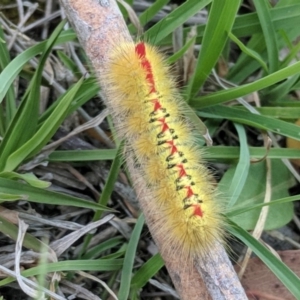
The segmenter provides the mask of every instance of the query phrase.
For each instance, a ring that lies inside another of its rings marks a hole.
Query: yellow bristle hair
[[[185,116],[184,109],[181,104],[183,100],[176,89],[174,80],[163,56],[153,47],[143,42],[134,43],[120,42],[109,55],[108,67],[101,76],[106,85],[106,91],[114,105],[110,105],[113,110],[114,118],[121,118],[123,126],[117,129],[119,137],[126,140],[126,149],[133,152],[136,158],[136,162],[148,185],[152,200],[156,203],[154,213],[158,210],[163,216],[155,226],[157,230],[162,230],[167,233],[166,240],[167,248],[191,259],[194,255],[203,256],[209,255],[210,247],[217,241],[222,242],[224,235],[224,222],[222,217],[220,205],[216,200],[216,194],[213,179],[203,162],[201,149],[196,145],[195,141],[197,134]]]

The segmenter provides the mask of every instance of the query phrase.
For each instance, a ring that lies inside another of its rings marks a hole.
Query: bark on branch
[[[175,286],[181,298],[186,300],[197,299],[228,299],[241,300],[247,298],[241,285],[222,245],[216,243],[214,249],[211,249],[211,255],[205,259],[199,257],[193,262],[184,261],[172,251],[168,251],[168,256],[163,257],[167,268]],[[110,51],[118,41],[132,41],[123,18],[114,0],[61,0],[67,16],[91,62],[97,76],[100,81],[100,73],[106,66],[107,59]],[[169,232],[162,234],[161,230],[157,232],[154,225],[159,219],[165,217],[160,214],[158,209],[153,208],[153,202],[149,197],[147,191],[147,186],[141,175],[133,166],[132,159],[130,156],[126,158],[132,179],[135,184],[135,188],[139,198],[141,208],[145,215],[145,218],[150,231],[159,249],[161,249]],[[100,82],[103,94],[106,95],[106,86]],[[120,120],[114,120],[114,122],[118,127]],[[158,211],[158,214],[149,214],[154,211]]]

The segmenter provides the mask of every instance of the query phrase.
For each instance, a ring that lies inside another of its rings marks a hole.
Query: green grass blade
[[[47,41],[45,46],[45,50],[41,58],[37,69],[21,103],[6,133],[0,146],[0,170],[12,171],[14,169],[5,169],[6,162],[9,156],[30,139],[36,130],[38,120],[40,96],[40,86],[44,65],[53,45],[62,29],[65,23],[65,21],[59,24],[51,36]],[[17,161],[15,166],[21,162]]]
[[[34,135],[21,147],[9,156],[5,165],[4,168],[5,171],[11,171],[15,169],[22,161],[30,155],[34,155],[38,153],[42,148],[50,139],[57,130],[61,123],[67,115],[68,109],[74,97],[83,81],[82,77],[65,95],[65,96],[57,106],[53,112],[50,116],[42,125]]]
[[[168,63],[171,64],[175,63],[178,60],[184,56],[184,55],[191,46],[195,41],[195,37],[194,37],[190,39],[189,39],[182,48],[167,59]]]
[[[265,106],[261,107],[256,107],[256,109],[261,115],[275,118],[284,119],[288,120],[293,121],[300,118],[300,107],[292,107],[294,106],[288,107],[282,107],[282,103],[278,103],[278,106],[274,107]],[[237,107],[237,108],[242,110],[243,111],[249,111],[244,107]],[[285,104],[289,104],[286,101]]]
[[[240,0],[225,1],[223,0],[214,0],[209,14],[209,18],[205,30],[200,52],[197,63],[195,72],[190,82],[189,82],[187,99],[191,99],[199,90],[209,75],[212,69],[216,63],[228,39],[228,34],[231,30],[234,22],[237,11],[240,5]]]
[[[141,232],[143,228],[144,222],[144,216],[140,215],[131,236],[126,253],[124,259],[124,264],[122,270],[120,287],[118,295],[118,299],[121,300],[127,300],[129,295],[130,289],[130,281],[131,283],[133,265],[135,257],[137,247],[140,237]]]
[[[299,19],[300,13],[300,3],[296,3],[292,4],[289,4],[280,8],[278,5],[270,10],[271,18],[272,21],[276,30],[283,30],[287,31],[294,27],[295,27],[295,23]],[[248,37],[258,33],[261,34],[262,30],[258,16],[256,12],[251,13],[243,14],[236,17],[234,23],[232,30],[233,34],[239,38],[244,37]],[[203,37],[206,25],[198,25],[197,28],[198,37],[197,41],[201,42]],[[188,28],[184,30],[185,36],[186,36],[189,29]]]
[[[264,71],[268,73],[268,69],[267,65],[264,61],[260,54],[244,45],[236,36],[231,33],[229,33],[229,37],[232,41],[236,43],[241,50],[242,51],[247,55],[251,57],[257,61],[262,67],[264,70]]]
[[[56,51],[56,52],[60,60],[67,68],[69,70],[72,72],[73,76],[79,76],[80,79],[81,75],[81,74],[79,69],[74,61],[66,54],[62,51],[58,51],[60,50]]]
[[[0,90],[0,104],[7,93],[7,91],[26,63],[31,59],[43,51],[47,43],[47,40],[36,45],[31,47],[20,54],[13,59],[7,66],[0,75],[0,83],[1,81]],[[56,40],[55,45],[74,40],[76,37],[75,33],[71,30],[69,30],[61,33],[58,39]]]
[[[70,161],[76,162],[74,161],[92,161],[111,160],[115,159],[116,154],[118,150],[112,149],[101,149],[97,150],[59,150],[52,152],[49,156],[49,161],[61,161],[65,162]]]
[[[11,202],[19,200],[28,200],[26,195],[15,195],[4,193],[0,193],[0,202]]]
[[[273,73],[258,80],[254,82],[236,87],[221,91],[213,93],[209,95],[198,98],[193,99],[190,103],[194,108],[201,108],[217,104],[222,103],[241,97],[270,86],[283,80],[300,72],[300,62],[299,62]]]
[[[282,83],[278,84],[275,88],[271,88],[270,90],[265,93],[264,92],[262,97],[263,99],[273,103],[281,100],[285,98],[293,88],[295,84],[299,81],[300,76],[299,74],[295,74],[297,75],[292,76]]]
[[[246,133],[244,127],[238,124],[234,124],[235,127],[238,133],[240,144],[240,155],[238,164],[235,168],[234,175],[231,174],[230,178],[229,187],[226,191],[226,198],[230,200],[228,200],[227,207],[232,207],[236,202],[240,195],[241,191],[242,191],[247,180],[250,164],[250,155],[247,143],[247,138]],[[228,186],[227,184],[224,184],[224,181],[227,177],[224,175],[220,183],[221,185]],[[226,173],[229,171],[228,169]]]
[[[261,64],[259,63],[257,59],[252,59],[254,58],[244,51],[239,57],[232,68],[228,72],[227,79],[234,83],[239,84],[246,80],[250,74],[253,74],[256,70],[260,68]],[[251,51],[255,53],[259,53],[262,60],[267,61],[267,53],[265,50],[264,38],[262,34],[253,34],[250,38],[245,47]]]
[[[100,89],[98,84],[97,83],[95,78],[91,77],[85,79],[82,84],[79,88],[72,102],[69,107],[67,115],[69,115],[80,107],[92,98],[96,96]],[[68,91],[67,90],[64,94],[60,95],[60,97],[43,113],[39,119],[39,126],[51,115],[58,105],[63,97],[65,97],[66,93],[68,93]]]
[[[280,204],[297,201],[300,200],[300,195],[295,195],[297,196],[292,196],[274,200],[271,201],[266,203],[255,204],[251,203],[252,204],[248,205],[247,206],[246,201],[242,207],[238,206],[234,207],[235,208],[230,209],[226,212],[226,216],[230,218],[234,216],[236,216],[255,209],[261,208],[265,206]]]
[[[113,191],[116,180],[120,171],[121,166],[123,162],[123,157],[122,155],[124,147],[124,142],[120,142],[118,149],[113,162],[106,182],[99,200],[100,205],[105,206],[106,206],[110,198]],[[92,237],[92,234],[91,234],[86,235],[79,257],[80,256],[81,258],[81,256],[85,251]],[[101,217],[102,213],[101,211],[97,211],[93,217],[93,221],[98,221]]]
[[[112,149],[110,150],[76,150],[56,151],[52,153],[49,157],[49,161],[60,161],[71,162],[90,161],[109,160],[113,160],[116,154],[116,150]],[[250,153],[251,158],[262,158],[266,154],[268,154],[268,157],[272,159],[280,159],[284,158],[291,159],[295,159],[300,158],[300,152],[298,149],[276,148],[272,148],[267,152],[266,148],[260,147],[249,147]],[[213,146],[209,147],[209,151],[204,151],[203,155],[203,159],[212,161],[221,160],[235,160],[239,158],[240,154],[240,148],[232,146]]]
[[[7,236],[16,241],[18,236],[18,227],[15,225],[11,223],[6,219],[1,216],[0,217],[0,231]],[[30,234],[26,233],[23,243],[23,246],[34,251],[39,252],[42,245],[40,241]]]
[[[258,128],[271,131],[277,134],[280,134],[298,140],[300,140],[299,132],[300,128],[298,125],[293,124],[280,120],[252,113],[231,107],[219,106],[214,106],[216,107],[207,108],[201,111],[200,116],[212,117],[217,118],[228,119],[242,124],[246,124]]]
[[[139,15],[139,19],[141,24],[141,26],[145,26],[148,22],[150,22],[155,15],[166,5],[171,1],[169,0],[161,0],[159,1],[155,1],[149,8],[144,11]],[[128,29],[132,35],[133,34],[136,33],[137,30],[133,24],[128,25]]]
[[[300,290],[299,288],[300,284],[300,280],[298,276],[261,244],[255,239],[246,231],[241,228],[236,224],[230,221],[231,225],[229,231],[253,250],[255,253],[266,265],[274,274],[286,287],[295,297],[296,299],[300,299]]]
[[[160,41],[167,36],[172,33],[175,29],[181,25],[200,10],[210,3],[213,0],[188,0],[170,13],[165,18],[158,22],[148,30],[145,34],[143,39],[147,41],[152,44],[159,44]]]
[[[0,27],[0,69],[2,70],[9,64],[10,60],[10,55],[8,49],[7,50],[4,34],[2,27]]]
[[[263,147],[249,147],[250,153],[250,158],[261,159],[267,154],[270,159],[300,159],[300,153],[299,149],[277,148],[272,148],[268,150]],[[239,158],[240,152],[240,147],[228,146],[214,146],[209,148],[209,151],[204,151],[203,155],[203,159],[211,161],[224,161],[226,162],[231,161],[235,161]]]
[[[272,73],[278,70],[279,66],[279,54],[276,33],[271,17],[269,5],[269,1],[265,0],[253,0],[262,29],[266,45],[268,56],[269,68],[269,72]]]
[[[19,174],[15,172],[2,172],[1,174],[0,172],[0,177],[4,178],[13,179],[21,179],[28,183],[29,184],[34,187],[41,188],[47,188],[52,184],[49,182],[38,179],[33,173],[21,174]]]
[[[144,287],[149,280],[164,266],[164,262],[160,254],[157,254],[153,256],[146,262],[140,268],[134,275],[132,278],[131,283],[131,288],[137,291]]]
[[[0,192],[15,195],[23,194],[23,195],[27,196],[28,201],[37,203],[41,203],[55,205],[60,205],[73,206],[83,208],[88,208],[94,210],[101,210],[110,211],[110,209],[97,203],[95,203],[82,199],[64,194],[59,193],[48,190],[37,188],[24,183],[9,179],[4,178],[0,178]]]
[[[142,26],[144,26],[149,22],[151,21],[154,16],[170,2],[170,0],[161,0],[159,1],[154,1],[152,5],[150,7],[140,14],[139,18]]]
[[[253,205],[263,203],[265,194],[267,170],[265,161],[262,162],[251,164],[248,173],[246,184],[244,186],[235,204],[238,207],[242,207],[245,205]],[[279,160],[272,160],[271,162],[270,175],[271,179],[269,183],[272,192],[271,199],[272,201],[278,199],[284,198],[289,196],[289,190],[294,184],[294,180],[286,166]],[[269,206],[268,215],[264,227],[265,230],[271,230],[280,228],[290,222],[293,216],[294,212],[293,204],[290,201],[276,206]],[[261,210],[259,209],[254,209],[252,210],[232,217],[231,220],[238,224],[241,228],[248,230],[253,230],[255,227],[259,218]],[[232,178],[230,170],[225,173],[226,177]],[[220,186],[221,189],[224,186]],[[223,201],[225,202],[226,197]]]
[[[111,249],[123,243],[124,243],[124,238],[120,237],[121,236],[117,236],[115,237],[103,242],[100,244],[90,249],[86,254],[82,256],[82,259],[91,259],[97,257],[103,252],[107,250]]]
[[[259,69],[260,65],[250,57],[242,53],[236,63],[230,71],[228,77],[228,79],[238,84],[239,84],[246,80],[252,74]],[[267,53],[265,46],[264,36],[261,34],[256,34],[251,37],[247,47],[255,51],[260,54],[262,58],[266,61],[268,60]],[[279,35],[278,41],[278,45],[279,49],[285,48],[287,43],[286,42],[287,39],[291,41],[295,41],[300,34],[300,28],[294,27],[285,32],[285,35]],[[280,64],[281,69],[289,65],[285,61]]]
[[[112,164],[109,174],[108,178],[102,192],[102,194],[98,202],[102,205],[107,205],[107,204],[112,193],[114,188],[114,185],[116,181],[122,165],[124,160],[122,155],[124,150],[124,141],[119,144],[116,155]],[[94,221],[99,220],[97,219],[101,217],[99,216],[95,216]]]
[[[290,46],[289,49],[290,47],[290,52],[288,54],[284,59],[281,65],[283,67],[285,67],[289,65],[292,61],[292,60],[296,58],[300,50],[300,42],[299,42],[294,45],[292,44],[291,48]]]
[[[5,108],[5,121],[4,123],[6,128],[8,126],[16,111],[15,93],[14,90],[13,86],[11,85],[8,90],[6,95]],[[1,26],[0,27],[0,68],[1,72],[9,63],[10,61],[10,55],[8,50],[6,46],[3,30]],[[4,135],[4,131],[3,129],[2,135]]]
[[[121,269],[123,264],[123,259],[99,259],[97,260],[69,260],[52,263],[46,264],[43,267],[39,266],[31,268],[21,272],[22,276],[26,277],[35,276],[40,274],[44,272],[44,268],[46,268],[48,273],[58,272],[73,271],[80,271],[78,270],[87,271],[117,271]],[[4,286],[11,282],[15,282],[15,279],[9,277],[0,281],[0,286]]]

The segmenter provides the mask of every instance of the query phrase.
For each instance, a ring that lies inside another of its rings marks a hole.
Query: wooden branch
[[[216,243],[215,247],[206,258],[196,257],[194,262],[185,260],[174,251],[164,251],[169,254],[164,256],[164,261],[175,286],[181,298],[186,300],[199,299],[227,299],[242,300],[247,298],[241,285],[222,245]],[[100,81],[100,72],[106,68],[106,64],[110,51],[118,41],[132,41],[123,18],[114,0],[61,0],[67,16],[77,34],[79,39],[91,62],[100,83],[104,95],[107,95],[106,90],[106,85]],[[133,158],[129,155],[126,159],[131,176],[134,183],[137,194],[139,197],[140,206],[145,215],[146,222],[153,237],[159,249],[166,248],[164,244],[168,233],[161,230],[157,232],[155,225],[157,221],[164,217],[158,208],[153,207],[153,202],[149,195],[147,186],[139,170],[134,167]],[[113,120],[116,126],[121,127],[120,120]],[[108,109],[112,110],[107,102]],[[149,213],[157,210],[155,214]]]

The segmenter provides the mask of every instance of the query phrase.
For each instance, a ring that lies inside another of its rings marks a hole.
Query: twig
[[[94,68],[97,78],[106,65],[109,53],[117,41],[132,41],[122,16],[115,1],[111,0],[108,6],[101,6],[102,1],[86,0],[61,0],[67,16],[76,32],[81,43]],[[212,299],[229,299],[242,300],[247,298],[222,246],[216,245],[214,253],[206,259],[212,263],[204,262],[200,257],[195,259],[194,266],[192,261],[187,261],[169,250],[168,255],[162,254],[167,268],[181,299],[211,299],[202,278],[207,279],[207,274],[213,274],[213,280],[207,281]],[[132,158],[129,153],[126,159],[129,171],[139,198],[140,206],[144,213],[147,224],[152,235],[159,249],[164,245],[168,232],[163,233],[155,228],[157,221],[163,217],[159,209],[155,209],[147,191],[148,187],[138,169],[135,169]],[[231,279],[230,285],[227,280],[225,285],[217,281],[224,278]],[[122,126],[119,120],[114,120],[115,126]],[[106,86],[102,85],[103,94],[106,95]],[[154,214],[150,212],[158,211]],[[215,289],[219,293],[214,293]],[[222,264],[218,265],[221,260]]]

